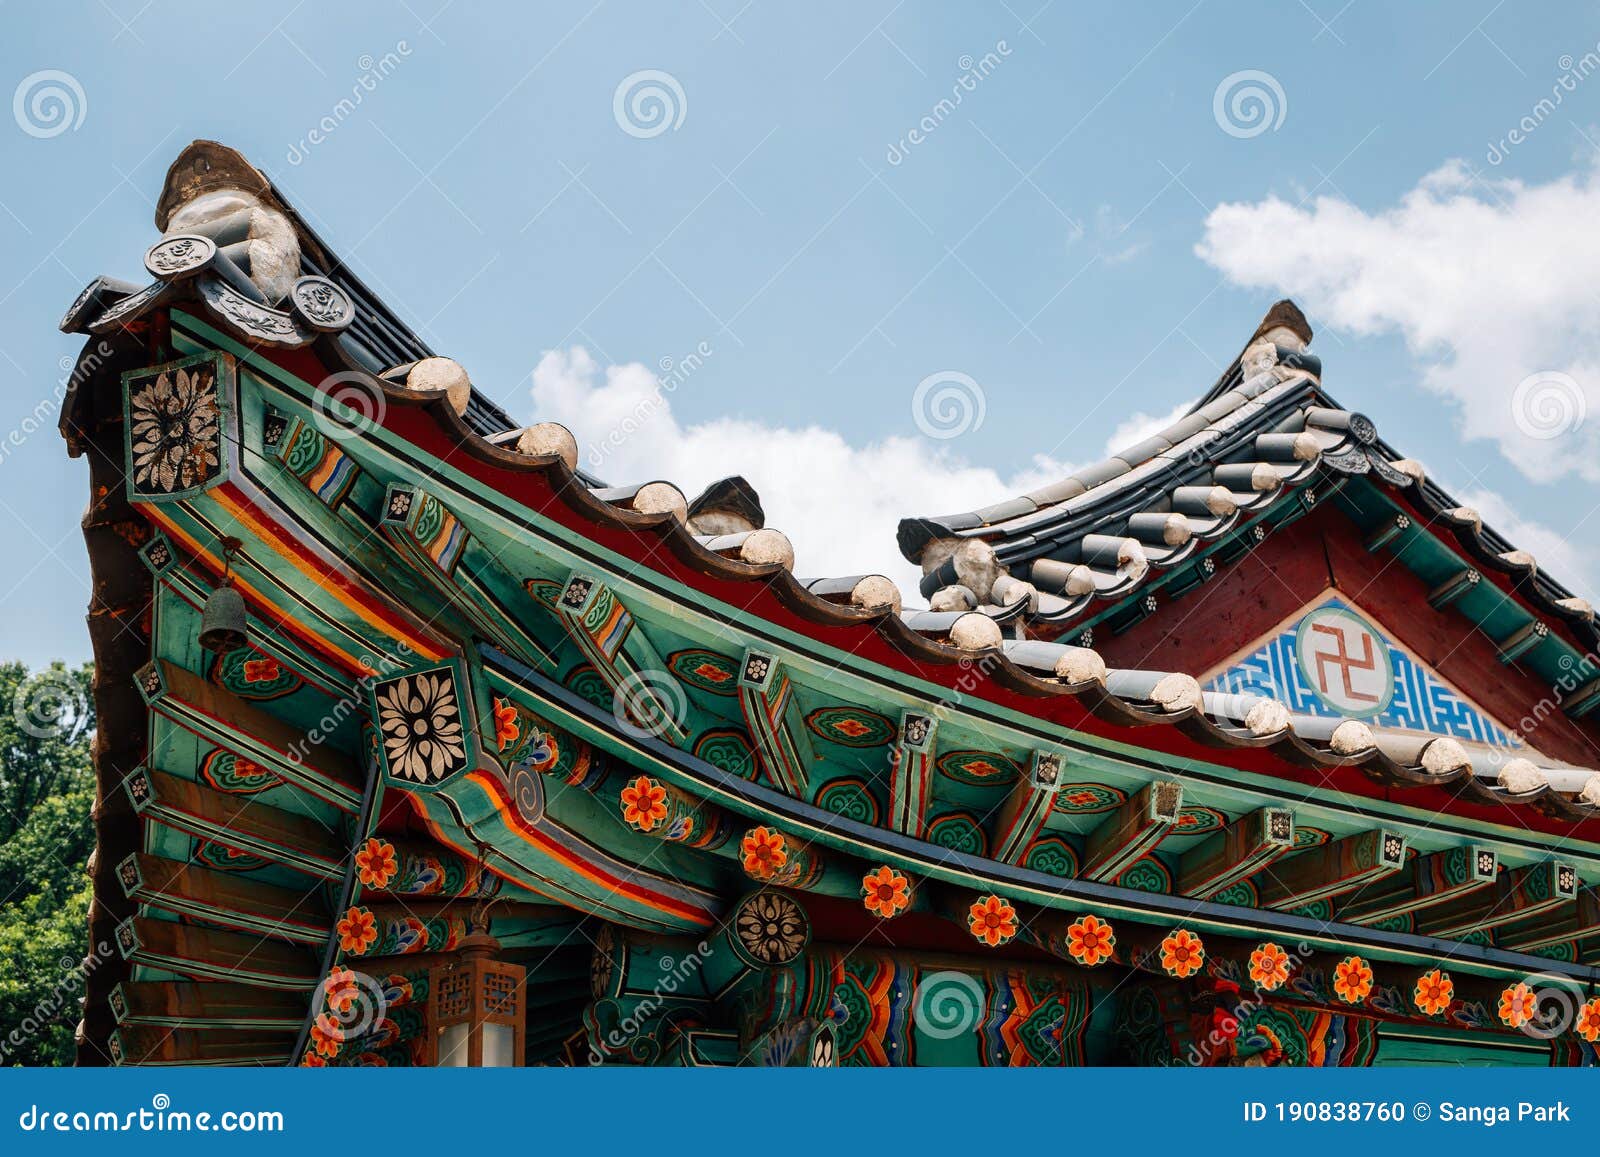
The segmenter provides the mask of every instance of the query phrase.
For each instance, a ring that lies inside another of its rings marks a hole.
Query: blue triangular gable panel
[[[1260,694],[1276,698],[1295,713],[1337,718],[1358,718],[1375,725],[1419,731],[1500,746],[1517,747],[1522,743],[1423,665],[1348,601],[1332,595],[1305,610],[1251,650],[1204,681],[1207,691]]]

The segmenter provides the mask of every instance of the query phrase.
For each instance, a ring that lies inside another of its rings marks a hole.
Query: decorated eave
[[[898,532],[902,554],[924,568],[919,592],[939,613],[982,613],[1019,638],[1060,640],[1091,649],[1095,638],[1120,634],[1212,580],[1222,567],[1360,478],[1381,500],[1350,495],[1343,508],[1363,525],[1369,551],[1391,553],[1430,584],[1430,605],[1452,606],[1496,644],[1505,660],[1534,664],[1556,686],[1562,710],[1580,718],[1600,703],[1600,668],[1591,657],[1600,638],[1593,607],[1540,570],[1532,555],[1512,545],[1381,439],[1370,417],[1341,407],[1321,385],[1321,360],[1309,350],[1312,328],[1292,301],[1275,304],[1240,355],[1185,417],[1113,457],[1031,493],[967,513],[903,519]],[[1531,803],[1574,820],[1600,807],[1600,780],[1587,768],[1470,752],[1453,742],[1420,745],[1412,733],[1293,715],[1267,699],[1205,693],[1174,675],[1165,685],[1170,706],[1186,701],[1238,740],[1288,743],[1285,757],[1318,760],[1329,752],[1366,763],[1377,779],[1391,784],[1455,782],[1474,798]],[[1033,671],[1099,670],[1094,658],[1005,641],[1004,647]],[[1131,673],[1114,673],[1105,686],[1127,685]]]
[[[90,549],[101,734],[92,941],[116,944],[121,963],[91,973],[80,1055],[85,1062],[278,1062],[401,1055],[422,1033],[416,981],[490,895],[502,943],[561,957],[529,978],[553,1035],[582,1015],[591,1042],[649,990],[649,956],[675,937],[717,934],[700,1003],[662,1023],[651,1055],[692,1063],[747,1059],[766,1047],[730,1028],[726,995],[762,992],[772,971],[845,967],[857,943],[885,953],[1019,950],[1081,984],[1103,963],[1186,982],[1196,970],[1165,962],[1178,931],[1208,944],[1207,981],[1240,981],[1266,946],[1301,946],[1281,999],[1382,1021],[1500,1032],[1495,1001],[1535,972],[1563,975],[1585,991],[1600,978],[1598,780],[1582,767],[1487,759],[1458,740],[1295,714],[1271,698],[1207,693],[1189,673],[1109,667],[1084,637],[1186,588],[1350,478],[1370,478],[1396,505],[1356,507],[1375,544],[1417,567],[1442,566],[1422,472],[1390,456],[1368,423],[1322,396],[1303,318],[1280,305],[1196,414],[1136,452],[1014,505],[902,527],[902,547],[929,571],[930,610],[909,609],[881,575],[796,578],[794,551],[742,478],[724,479],[692,501],[665,480],[608,486],[577,471],[577,439],[554,423],[517,427],[358,284],[261,175],[230,149],[198,141],[172,167],[143,287],[102,277],[80,294],[62,328],[90,335],[62,419],[70,447],[91,459]],[[1498,541],[1462,514],[1450,532],[1528,614],[1568,607],[1536,640],[1552,661],[1593,637],[1592,619],[1531,568],[1489,569]],[[325,1044],[329,967],[369,969],[402,1010],[367,1040]],[[248,648],[225,660],[195,643],[202,609],[227,568],[248,604]],[[407,739],[406,704],[426,701],[448,716],[449,744],[425,749]],[[1450,962],[1457,997],[1433,1009],[1403,999],[1440,960]],[[1357,997],[1334,992],[1349,957],[1370,971]],[[1085,950],[1103,922],[1120,947]]]

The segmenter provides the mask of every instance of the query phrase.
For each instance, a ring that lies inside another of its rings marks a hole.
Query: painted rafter
[[[152,981],[128,981],[114,988],[109,999],[114,1016],[121,1025],[208,1029],[222,1028],[284,1032],[297,1032],[305,1017],[305,1000],[299,993],[234,982]]]
[[[1174,781],[1158,781],[1141,788],[1120,805],[1086,837],[1079,875],[1085,879],[1103,881],[1114,879],[1132,863],[1152,851],[1173,831],[1181,813],[1184,793],[1182,785]]]
[[[134,678],[147,706],[160,716],[214,744],[260,764],[295,786],[343,811],[354,813],[359,803],[363,777],[350,758],[325,743],[309,743],[304,732],[176,664],[158,659],[139,671]]]
[[[520,586],[493,556],[479,546],[475,535],[446,504],[427,490],[407,484],[391,484],[385,494],[380,526],[383,540],[478,634],[536,667],[553,664],[551,647],[532,632],[502,599],[497,590],[515,590]]]
[[[991,855],[998,861],[1011,864],[1020,863],[1035,840],[1043,831],[1053,809],[1063,768],[1063,757],[1059,752],[1034,751],[1028,769],[1012,787],[995,820]],[[1153,819],[1147,831],[1153,831],[1162,825]],[[1103,845],[1096,850],[1104,857],[1106,850]],[[1160,808],[1151,808],[1152,814]]]
[[[1349,836],[1293,855],[1275,864],[1256,880],[1257,900],[1264,907],[1290,909],[1351,892],[1399,871],[1406,861],[1406,842],[1403,836],[1386,830],[1375,830]]]
[[[252,934],[239,933],[136,916],[117,926],[117,948],[124,959],[147,968],[198,979],[247,983],[271,988],[309,990],[317,983],[318,960],[310,951]]]
[[[115,1031],[109,1039],[109,1050],[114,1063],[154,1066],[212,1066],[281,1065],[287,1061],[294,1042],[293,1034],[252,1031],[237,1031],[222,1033],[169,1028],[161,1026],[131,1026]]]
[[[331,927],[320,885],[304,892],[262,883],[234,874],[154,855],[139,853],[127,857],[116,868],[126,896],[153,908],[184,916],[194,917],[234,930],[309,944],[323,944]]]
[[[1201,898],[1213,897],[1232,885],[1248,879],[1293,848],[1294,840],[1294,820],[1287,809],[1269,807],[1256,810],[1232,822],[1223,830],[1205,838],[1199,845],[1185,853],[1181,860],[1176,883],[1177,891],[1183,895]]]
[[[1335,905],[1339,920],[1368,925],[1424,911],[1492,885],[1499,873],[1498,857],[1493,847],[1475,845],[1452,848],[1413,857],[1407,867],[1398,873],[1368,884]]]
[[[683,691],[622,599],[601,579],[575,570],[568,578],[557,601],[557,613],[568,634],[614,692],[616,702],[628,725],[660,736],[675,745],[682,745],[689,736],[682,715]]]
[[[795,694],[795,687],[787,667],[771,652],[747,649],[741,657],[738,690],[739,702],[768,783],[799,799],[809,798],[810,770],[816,758]]]
[[[274,808],[250,797],[218,791],[195,782],[153,768],[138,768],[125,779],[125,789],[137,812],[146,819],[205,840],[215,841],[233,850],[262,857],[320,879],[337,879],[343,875],[345,850],[340,836],[314,820]]]
[[[1434,907],[1418,919],[1419,930],[1431,935],[1454,937],[1490,930],[1553,910],[1576,899],[1580,883],[1574,866],[1563,862],[1553,861],[1513,869],[1501,874],[1493,886],[1480,895],[1466,895]]]
[[[919,839],[925,832],[928,808],[932,798],[938,722],[936,717],[922,710],[902,710],[896,742],[891,754],[892,766],[889,781],[889,826],[894,830]]]
[[[1581,940],[1600,935],[1600,896],[1593,887],[1581,887],[1572,905],[1558,907],[1547,914],[1503,925],[1496,931],[1495,940],[1499,946],[1519,951],[1531,951],[1568,941]]]

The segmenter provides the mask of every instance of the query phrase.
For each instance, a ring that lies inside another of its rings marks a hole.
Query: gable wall
[[[1272,534],[1261,546],[1220,571],[1212,581],[1173,602],[1163,602],[1157,612],[1120,636],[1097,627],[1093,644],[1110,666],[1182,671],[1199,677],[1239,652],[1332,586],[1350,599],[1415,656],[1543,754],[1587,767],[1600,767],[1600,734],[1591,726],[1580,726],[1553,708],[1549,684],[1516,664],[1503,665],[1491,640],[1458,612],[1435,610],[1427,604],[1428,586],[1390,553],[1369,554],[1354,526],[1331,505],[1323,505],[1305,518]]]

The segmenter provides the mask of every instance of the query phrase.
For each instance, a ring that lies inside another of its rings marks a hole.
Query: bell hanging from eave
[[[223,540],[224,572],[221,584],[208,596],[203,610],[199,639],[200,645],[216,654],[223,655],[243,647],[247,644],[246,606],[242,596],[233,586],[231,563],[240,546],[238,539],[228,538]]]
[[[247,642],[245,602],[240,594],[228,580],[211,593],[204,605],[199,640],[203,647],[219,655],[226,654],[245,646]]]

